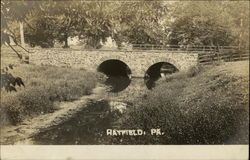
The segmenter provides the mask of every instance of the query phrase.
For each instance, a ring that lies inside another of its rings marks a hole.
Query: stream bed
[[[113,90],[106,92],[106,98],[103,94],[103,99],[96,101],[97,100],[92,100],[84,107],[71,118],[60,124],[55,126],[40,130],[39,133],[30,138],[33,144],[42,145],[84,145],[113,144],[112,137],[107,135],[107,129],[112,129],[119,128],[119,123],[117,127],[117,122],[122,116],[122,114],[127,107],[132,105],[130,102],[130,100],[138,96],[142,96],[145,92],[146,87],[143,78],[133,78],[128,88],[121,92],[116,92],[117,88],[119,89],[124,87],[128,83],[126,78],[117,77],[121,82],[119,84],[116,80],[111,81],[110,79],[106,85],[114,87]],[[111,83],[115,81],[115,84]]]
[[[110,144],[109,139],[106,135],[106,130],[114,127],[114,121],[118,120],[121,114],[119,110],[114,110],[106,100],[99,100],[101,101],[90,102],[87,107],[83,108],[80,112],[76,113],[72,118],[59,125],[53,126],[40,131],[38,134],[32,137],[33,144],[42,145],[75,145],[77,144],[82,145],[93,144],[91,145],[98,144]]]

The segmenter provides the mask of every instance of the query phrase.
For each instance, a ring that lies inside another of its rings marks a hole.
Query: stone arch
[[[151,61],[150,65],[146,65],[149,66],[145,69],[144,76],[144,82],[147,88],[150,89],[154,88],[156,84],[155,83],[159,78],[168,75],[166,74],[171,74],[179,71],[180,66],[174,60],[166,59],[155,59]]]
[[[127,59],[122,56],[118,55],[115,55],[111,56],[105,56],[100,58],[96,63],[96,70],[97,70],[100,64],[106,61],[111,60],[118,60],[124,63],[130,68],[131,64]]]
[[[112,92],[119,92],[127,88],[131,82],[131,74],[132,72],[128,65],[124,62],[118,59],[114,59],[114,57],[111,58],[113,59],[108,58],[107,60],[101,59],[104,60],[97,68],[97,71],[104,73],[107,77],[105,84],[111,87],[110,90]]]
[[[124,62],[118,59],[110,59],[106,60],[99,64],[97,68],[97,71],[101,71],[102,73],[102,69],[106,68],[107,72],[108,71],[107,69],[111,70],[112,72],[112,70],[119,74],[121,72],[125,72],[123,73],[128,75],[128,76],[132,74],[132,72],[128,65]]]
[[[176,67],[179,71],[183,69],[183,66],[174,59],[170,58],[156,58],[154,59],[153,59],[147,63],[147,64],[144,68],[144,73],[149,69],[147,68],[151,68],[149,67],[155,64],[160,62],[164,62],[169,63]]]

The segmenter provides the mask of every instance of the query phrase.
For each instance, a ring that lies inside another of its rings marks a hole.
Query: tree
[[[28,16],[28,22],[32,27],[34,29],[29,29],[25,30],[25,35],[27,43],[29,43],[32,47],[36,46],[40,46],[43,48],[53,47],[55,42],[55,37],[56,39],[55,32],[56,28],[55,27],[57,24],[57,20],[56,22],[55,18],[49,16],[45,16],[40,13],[35,12]]]
[[[1,44],[1,45],[5,43],[5,42],[9,43],[9,37],[11,37],[14,39],[15,43],[19,44],[15,32],[12,31],[12,27],[10,24],[13,22],[23,23],[27,23],[27,21],[25,19],[28,14],[35,8],[37,7],[37,3],[32,1],[11,1],[3,0],[5,1],[1,1],[1,34],[6,35],[6,34],[9,36],[3,36],[7,38],[6,39],[2,39]]]
[[[22,20],[26,29],[28,27],[32,29],[25,30],[26,41],[33,46],[38,45],[44,47],[53,47],[56,40],[64,44],[65,49],[68,47],[68,37],[73,37],[77,36],[81,39],[84,39],[89,47],[94,48],[100,48],[100,41],[105,42],[108,37],[112,37],[120,47],[123,42],[142,44],[173,44],[177,45],[181,44],[218,45],[236,45],[241,46],[249,43],[248,37],[249,33],[248,7],[247,2],[209,1],[179,1],[173,2],[157,1],[153,0],[149,1],[143,0],[135,2],[127,2],[121,1],[111,2],[99,1],[91,2],[71,0],[72,1],[47,1],[34,3],[23,1],[11,5],[11,11],[15,11],[17,7],[17,13],[24,5],[27,11],[24,15],[22,11],[19,16]],[[21,3],[25,4],[19,5]]]
[[[53,47],[54,41],[64,42],[64,47],[68,47],[67,39],[70,37],[79,36],[80,39],[85,39],[88,46],[92,48],[100,48],[100,41],[105,42],[107,37],[112,37],[119,45],[123,42],[136,43],[149,43],[153,44],[157,43],[161,43],[162,35],[162,28],[160,24],[162,20],[161,17],[166,12],[166,8],[163,2],[157,1],[147,2],[149,1],[131,2],[94,2],[72,1],[60,2],[62,1],[50,1],[46,2],[38,2],[38,10],[34,10],[25,18],[26,24],[30,26],[31,30],[25,30],[26,41],[33,46],[38,45],[42,47]]]
[[[17,55],[22,60],[22,56],[10,45],[10,37],[12,37],[17,45],[26,51],[23,47],[19,45],[16,39],[16,37],[14,33],[11,29],[9,23],[9,22],[14,21],[22,22],[23,21],[25,16],[27,15],[30,10],[29,6],[28,6],[24,3],[20,2],[18,3],[14,3],[10,1],[1,1],[1,48],[3,44],[7,44]],[[9,63],[9,65],[1,69],[1,89],[4,88],[8,91],[16,91],[15,87],[16,85],[23,86],[24,86],[24,84],[21,78],[13,76],[12,74],[8,72],[9,69],[13,69],[13,65]]]
[[[53,17],[54,23],[52,23],[54,26],[54,30],[53,28],[55,38],[60,42],[64,42],[64,48],[68,48],[69,47],[68,42],[68,38],[71,37],[78,36],[79,34],[79,25],[83,19],[82,20],[83,15],[79,11],[85,6],[81,6],[81,2],[79,1],[67,1],[59,2],[61,1],[56,2],[55,0],[46,11],[47,15],[48,16]]]
[[[69,33],[70,35],[69,28],[71,27],[67,22],[70,17],[64,15],[68,15],[68,13],[63,13],[69,9],[65,7],[68,7],[67,2],[63,3],[51,1],[40,2],[39,5],[40,9],[36,11],[33,11],[27,18],[27,20],[30,25],[33,29],[31,30],[26,30],[25,35],[28,42],[31,46],[35,46],[37,45],[43,47],[43,48],[52,47],[54,46],[55,40],[59,40],[59,42],[65,42],[64,46],[67,48],[68,46],[67,40]]]
[[[168,43],[176,45],[181,44],[188,45],[186,44],[203,45],[238,45],[245,44],[249,43],[248,37],[249,33],[249,6],[247,1],[199,1],[197,2],[187,1],[185,2],[176,2],[173,6],[171,15],[172,17],[172,21],[169,25],[169,33]]]
[[[30,44],[35,45],[39,45],[43,47],[52,47],[56,39],[61,43],[64,42],[64,48],[68,48],[68,38],[77,36],[81,39],[87,39],[87,45],[97,49],[101,39],[104,42],[109,35],[110,37],[111,29],[109,14],[107,7],[107,3],[101,2],[92,2],[70,1],[53,1],[51,2],[45,2],[41,4],[41,8],[40,12],[34,12],[29,18],[29,22],[35,30],[26,31],[27,38]]]
[[[223,8],[225,16],[229,22],[231,27],[229,28],[231,29],[230,32],[234,35],[235,39],[233,44],[238,46],[240,48],[249,46],[249,1],[232,1],[230,2],[223,2],[224,8]]]
[[[114,37],[119,44],[122,42],[126,42],[138,44],[152,44],[161,43],[163,30],[162,31],[162,26],[160,25],[162,21],[162,16],[166,13],[167,9],[165,4],[161,1],[141,1],[137,2],[122,2],[119,7],[117,7],[115,15],[116,15],[115,19],[117,25],[114,26],[114,30],[115,32]]]
[[[81,16],[80,24],[78,28],[79,30],[79,37],[82,39],[86,39],[86,43],[87,47],[96,48],[100,48],[100,41],[105,42],[107,37],[111,36],[113,28],[112,27],[112,20],[111,18],[112,12],[110,9],[111,3],[107,2],[83,2],[83,7],[80,12]]]
[[[234,36],[230,33],[230,29],[228,23],[223,21],[226,17],[221,16],[222,6],[222,2],[208,2],[210,1],[202,2],[195,2],[189,1],[187,2],[177,3],[178,7],[176,7],[173,13],[174,20],[171,26],[171,33],[169,37],[169,43],[171,44],[178,45],[182,44],[183,45],[193,44],[194,45],[228,45],[232,43]]]

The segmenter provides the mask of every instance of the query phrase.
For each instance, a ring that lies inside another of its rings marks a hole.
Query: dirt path
[[[10,126],[2,128],[1,129],[1,136],[0,140],[1,144],[30,144],[32,143],[30,139],[30,137],[31,137],[39,132],[39,130],[50,127],[56,125],[57,125],[67,120],[72,117],[75,113],[79,112],[82,108],[87,107],[88,103],[92,103],[90,102],[94,100],[94,101],[102,99],[106,91],[104,87],[100,86],[96,86],[98,87],[94,88],[91,95],[84,96],[82,97],[78,100],[71,102],[61,102],[57,104],[58,108],[55,112],[42,115],[36,117],[28,120],[25,120],[24,122],[17,126]]]

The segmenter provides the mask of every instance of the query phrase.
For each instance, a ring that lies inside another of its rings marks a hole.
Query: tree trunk
[[[10,36],[9,35],[10,45],[17,45],[14,41],[12,37]]]
[[[63,48],[69,48],[68,41],[68,35],[66,33],[64,39],[64,44]]]
[[[19,23],[20,27],[20,31],[21,45],[23,47],[25,47],[24,32],[23,26],[23,22],[21,22]]]

